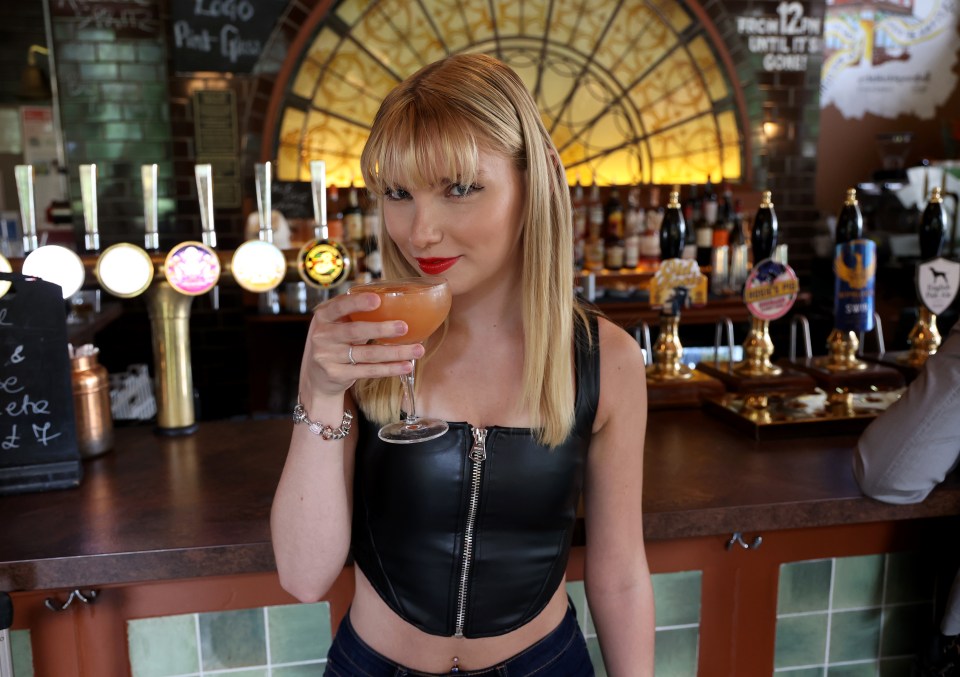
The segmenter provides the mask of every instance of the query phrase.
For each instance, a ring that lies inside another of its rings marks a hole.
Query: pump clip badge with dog
[[[916,285],[918,296],[926,308],[937,316],[950,307],[960,288],[960,263],[940,257],[922,263],[917,266]]]

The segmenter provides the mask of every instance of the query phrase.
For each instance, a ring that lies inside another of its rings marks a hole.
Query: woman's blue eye
[[[450,192],[456,197],[464,197],[481,188],[475,184],[468,185],[460,184],[453,184],[450,189]]]

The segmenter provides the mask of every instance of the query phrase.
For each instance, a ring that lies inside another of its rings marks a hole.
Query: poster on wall
[[[932,119],[938,106],[945,102],[957,85],[956,64],[960,39],[960,3],[956,0],[828,0],[824,34],[824,60],[821,76],[821,107],[835,105],[844,117],[858,119],[869,113],[884,118],[912,115],[924,119]]]
[[[811,15],[810,8],[799,1],[780,1],[772,14],[754,14],[738,16],[736,20],[737,32],[746,39],[747,49],[752,53],[760,56],[763,70],[770,72],[804,72],[811,65],[810,56],[819,56],[822,50],[821,36],[823,27],[823,17]]]

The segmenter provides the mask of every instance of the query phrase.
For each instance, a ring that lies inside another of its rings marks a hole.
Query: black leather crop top
[[[450,431],[436,440],[400,446],[379,441],[376,426],[360,413],[355,475],[352,538],[353,560],[388,606],[403,619],[429,634],[473,638],[505,634],[532,620],[552,598],[565,573],[584,476],[586,457],[599,397],[599,358],[596,316],[590,316],[591,349],[586,341],[586,329],[577,321],[575,357],[577,387],[574,427],[566,442],[552,450],[537,443],[530,429],[493,426],[477,430],[466,423],[450,423]]]

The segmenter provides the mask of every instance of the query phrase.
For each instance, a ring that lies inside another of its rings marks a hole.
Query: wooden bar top
[[[84,475],[80,488],[0,497],[0,591],[53,589],[272,571],[274,567],[269,531],[269,510],[284,460],[292,423],[286,419],[202,423],[195,435],[177,438],[156,436],[149,427],[117,428],[114,449],[100,458],[84,461]],[[698,410],[652,412],[650,416],[645,467],[644,519],[646,538],[655,540],[941,516],[960,513],[960,479],[953,475],[921,505],[889,506],[861,496],[851,473],[852,436],[812,437],[761,443]]]

